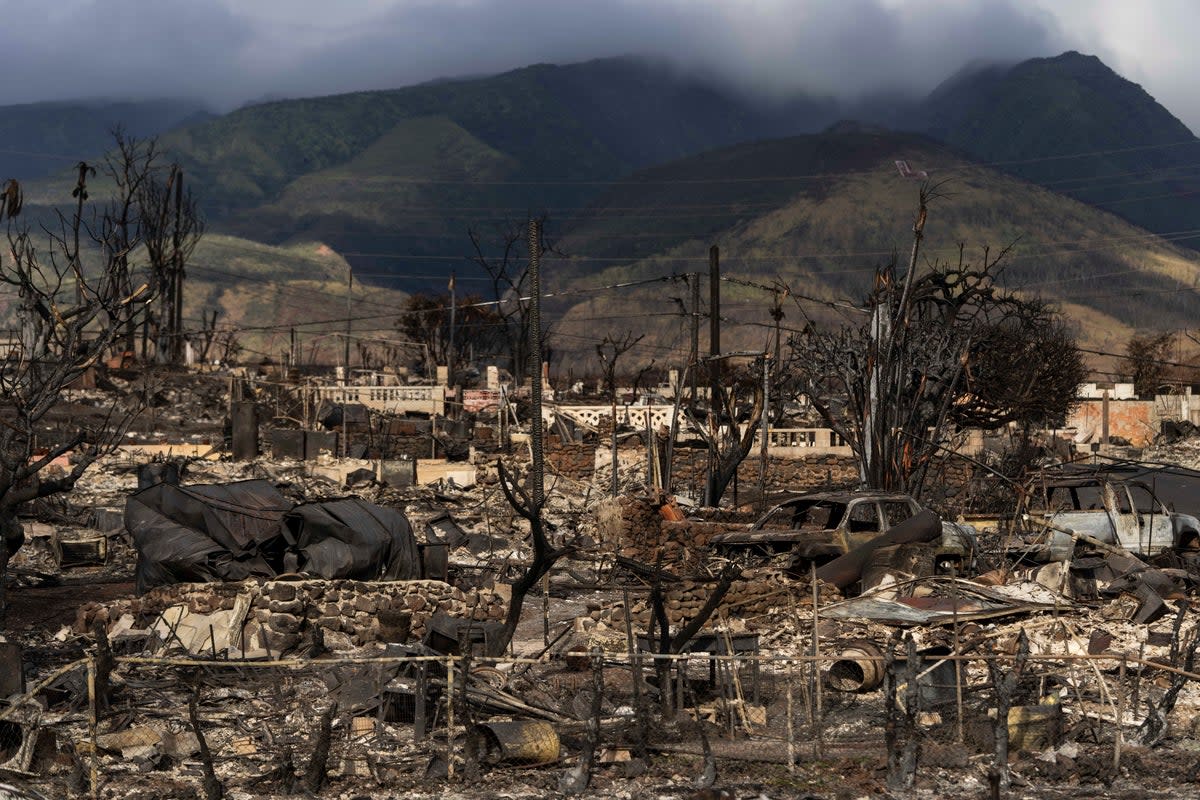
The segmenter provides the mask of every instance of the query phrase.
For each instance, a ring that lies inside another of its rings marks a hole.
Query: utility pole
[[[454,362],[455,356],[454,344],[455,340],[456,304],[456,296],[455,275],[452,270],[449,282],[450,304],[449,337],[447,354],[448,378],[448,384],[453,385]]]
[[[346,325],[344,349],[344,381],[346,385],[350,385],[350,354],[352,327],[352,302],[353,278],[352,267],[348,266],[348,282],[346,306]]]
[[[710,399],[710,407],[715,408],[718,400],[721,381],[721,366],[718,357],[721,351],[720,342],[720,279],[719,250],[717,244],[710,247],[709,256],[710,288],[710,369],[712,392]]]
[[[540,516],[544,498],[544,464],[542,410],[542,348],[540,322],[540,220],[530,219],[528,233],[529,267],[531,302],[529,355],[532,396],[531,429],[532,463],[529,479],[533,512]]]
[[[759,512],[766,512],[766,478],[768,451],[770,393],[770,369],[771,365],[766,350],[763,354],[763,370],[762,374],[763,388],[763,405],[761,417],[760,467],[759,484]]]
[[[700,273],[693,273],[688,277],[691,284],[691,309],[692,313],[691,326],[691,380],[690,384],[691,396],[691,405],[694,410],[697,400],[697,387],[699,367],[699,338],[700,316]]]
[[[775,322],[774,359],[772,365],[772,374],[775,378],[774,382],[778,384],[778,373],[781,363],[781,321],[783,317],[782,302],[783,297],[777,288],[771,315]],[[778,401],[778,416],[782,419],[782,393]],[[764,394],[764,414],[768,411],[769,407],[767,394]]]
[[[710,428],[710,441],[708,451],[708,477],[706,481],[705,506],[712,506],[716,501],[713,492],[713,475],[716,468],[718,455],[716,445],[721,422],[718,404],[721,398],[720,327],[719,311],[720,305],[720,282],[719,249],[714,244],[709,252],[710,302],[709,306],[710,324],[710,355],[709,360],[710,382],[709,412]]]

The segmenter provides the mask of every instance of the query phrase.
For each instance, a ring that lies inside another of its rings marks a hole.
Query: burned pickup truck
[[[1072,558],[1079,535],[1125,550],[1134,555],[1149,559],[1170,551],[1191,551],[1200,549],[1200,520],[1191,515],[1176,512],[1159,501],[1150,487],[1139,481],[1116,480],[1106,476],[1064,476],[1036,482],[1029,490],[1029,512],[1020,521],[1005,547],[1008,552],[1032,561],[1066,561]]]
[[[712,537],[711,546],[723,555],[740,558],[773,557],[783,553],[792,554],[792,569],[823,565],[880,539],[886,533],[919,517],[930,517],[934,528],[926,539],[935,571],[961,573],[972,565],[975,555],[975,532],[971,526],[938,520],[907,493],[859,492],[812,493],[791,499],[773,508],[746,530],[729,532]]]

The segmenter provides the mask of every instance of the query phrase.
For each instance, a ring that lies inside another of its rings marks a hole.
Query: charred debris
[[[166,374],[158,382],[160,433],[133,436],[56,501],[31,504],[22,520],[28,541],[11,562],[7,641],[0,649],[6,704],[0,716],[1,769],[29,791],[134,796],[250,796],[483,793],[654,796],[661,792],[826,797],[927,788],[949,795],[1086,784],[1126,787],[1188,780],[1200,701],[1195,596],[1200,570],[1200,474],[1186,468],[1186,438],[1136,460],[1091,456],[1043,463],[1018,485],[995,477],[987,449],[938,461],[940,493],[857,490],[852,455],[812,444],[794,428],[767,458],[766,496],[704,508],[703,462],[681,437],[670,473],[656,457],[668,428],[654,423],[671,405],[631,406],[616,424],[618,493],[613,496],[611,423],[592,406],[547,404],[540,503],[529,481],[532,443],[522,401],[448,418],[346,403],[336,410],[284,376],[244,372],[234,376]],[[139,380],[135,370],[103,370],[108,392]],[[226,418],[225,437],[187,432]],[[89,387],[71,396],[82,407],[107,392]],[[1009,505],[980,508],[1004,483]],[[758,464],[744,461],[741,484],[755,486]],[[509,614],[524,582],[523,610]]]
[[[1116,795],[1175,790],[1200,775],[1200,619],[1193,607],[1200,571],[1200,454],[1187,424],[1172,424],[1157,451],[1112,446],[1106,412],[1101,444],[1083,451],[1054,431],[1036,446],[1028,432],[1066,406],[1009,379],[1016,368],[1078,387],[1067,341],[1046,308],[1002,293],[993,284],[998,258],[915,274],[928,197],[923,191],[909,270],[880,269],[860,329],[827,336],[809,331],[789,344],[796,363],[781,371],[779,351],[721,353],[715,288],[711,352],[635,403],[616,403],[615,361],[632,340],[610,338],[608,384],[591,400],[554,398],[534,346],[523,387],[490,370],[477,388],[450,387],[450,372],[418,385],[389,370],[313,381],[291,369],[142,367],[129,353],[74,364],[42,414],[18,413],[31,472],[5,522],[5,640],[0,643],[0,766],[13,796],[170,797],[802,797],[1038,795],[1088,787]],[[527,341],[540,342],[536,262],[542,236],[532,223]],[[84,441],[70,431],[108,427],[123,408],[118,436]],[[775,402],[790,371],[808,406]],[[1041,363],[1014,338],[1031,330]]]

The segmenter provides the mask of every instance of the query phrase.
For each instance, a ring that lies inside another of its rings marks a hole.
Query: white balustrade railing
[[[372,409],[393,413],[413,412],[417,413],[443,415],[445,407],[445,388],[441,386],[350,386],[327,386],[313,387],[316,398],[320,401],[336,404],[345,403],[360,404]]]

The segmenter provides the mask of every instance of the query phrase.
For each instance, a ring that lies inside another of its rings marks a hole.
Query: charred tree
[[[313,751],[303,778],[303,786],[309,793],[318,794],[326,782],[328,774],[328,759],[330,751],[333,719],[337,711],[337,703],[332,703],[319,717],[313,739]]]
[[[488,656],[501,656],[507,648],[516,630],[526,596],[549,571],[558,560],[571,551],[571,547],[555,548],[550,545],[542,516],[544,498],[536,501],[531,493],[517,483],[502,462],[498,462],[500,485],[507,500],[512,508],[529,523],[533,556],[523,575],[512,585],[510,602],[500,634],[488,643]]]
[[[1168,360],[1175,335],[1169,331],[1155,334],[1134,334],[1126,344],[1122,367],[1130,375],[1136,394],[1140,397],[1152,397],[1168,383],[1171,365]]]
[[[27,502],[71,490],[87,469],[119,444],[144,401],[134,396],[115,401],[95,415],[74,417],[52,438],[42,435],[62,394],[113,351],[122,351],[158,295],[162,283],[145,230],[146,200],[161,183],[153,146],[117,135],[116,149],[104,166],[106,199],[94,200],[88,182],[98,171],[81,161],[68,212],[56,210],[54,225],[40,225],[37,233],[21,221],[22,192],[17,182],[9,180],[0,192],[0,220],[7,220],[8,251],[0,257],[0,283],[14,296],[18,331],[0,361],[0,605],[8,560],[24,541],[17,511]],[[49,468],[70,458],[65,467]]]
[[[418,366],[423,373],[431,374],[435,365],[465,364],[473,353],[478,359],[504,355],[509,349],[507,320],[479,295],[468,295],[452,307],[450,294],[414,294],[405,299],[397,326],[398,331],[417,353]],[[469,332],[469,335],[452,335],[456,326]]]
[[[726,564],[702,607],[672,635],[670,629],[665,594],[662,589],[662,571],[660,558],[653,580],[649,600],[651,612],[651,624],[647,637],[652,643],[657,639],[656,652],[662,654],[679,655],[716,611],[736,581],[742,577],[741,568],[733,563]],[[654,659],[660,694],[660,703],[663,714],[669,714],[673,706],[670,688],[671,659]]]
[[[500,250],[498,254],[485,252],[485,238],[480,232],[473,230],[468,231],[474,253],[473,260],[482,267],[490,280],[496,313],[502,321],[501,327],[515,382],[521,385],[528,377],[526,371],[530,355],[530,327],[532,319],[532,309],[530,264],[535,255],[523,225],[511,225],[499,233]],[[538,230],[537,255],[556,251],[544,236],[545,216],[535,220]],[[540,336],[540,344],[544,349],[550,333],[544,330]]]
[[[611,420],[612,424],[610,440],[611,452],[611,496],[615,498],[619,491],[618,467],[617,428],[617,375],[616,371],[619,359],[644,338],[644,334],[635,337],[631,332],[626,332],[623,337],[618,338],[611,334],[606,335],[602,342],[596,345],[596,352],[601,364],[605,387],[609,393],[611,402]]]
[[[858,460],[861,483],[871,488],[919,493],[931,460],[963,426],[995,428],[1010,422],[1028,423],[1053,421],[1067,414],[1086,372],[1074,339],[1054,307],[1041,300],[1020,296],[999,285],[1007,249],[994,256],[985,248],[980,264],[969,264],[960,245],[957,265],[935,263],[918,275],[918,260],[932,188],[922,187],[910,260],[903,274],[897,272],[895,261],[876,270],[873,289],[857,310],[860,322],[824,331],[811,325],[790,340],[789,366],[795,391],[807,396],[826,424],[847,442]]]
[[[753,370],[733,374],[725,380],[712,386],[711,411],[707,425],[693,417],[692,424],[708,445],[710,462],[705,487],[705,505],[716,506],[735,477],[740,466],[750,453],[759,430],[759,423],[764,412],[765,388]]]
[[[206,800],[221,800],[225,795],[224,787],[215,774],[213,757],[200,722],[198,708],[200,688],[200,681],[198,677],[193,685],[188,704],[189,722],[197,742],[201,764],[203,780],[203,787]]]
[[[198,203],[190,189],[184,191],[182,170],[176,164],[171,166],[165,180],[154,178],[139,189],[140,223],[146,255],[160,290],[160,306],[154,313],[157,330],[155,357],[159,363],[181,363],[183,350],[182,306],[185,266],[204,233],[204,221],[199,212]]]

